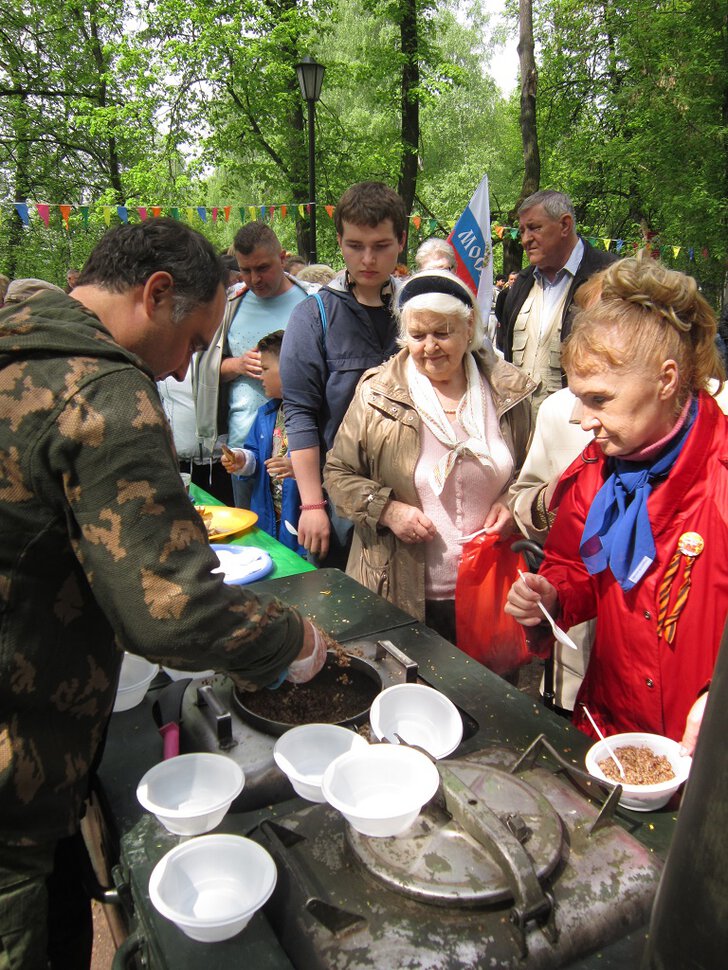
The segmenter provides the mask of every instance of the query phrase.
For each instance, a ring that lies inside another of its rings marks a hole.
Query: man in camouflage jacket
[[[89,258],[73,296],[43,291],[20,305],[0,311],[0,795],[0,967],[46,966],[46,882],[58,846],[78,829],[89,778],[112,709],[123,649],[176,668],[227,670],[241,689],[269,684],[287,667],[306,680],[320,668],[320,639],[310,625],[280,601],[223,583],[203,524],[184,491],[153,379],[185,374],[192,353],[207,346],[224,312],[224,272],[214,251],[202,237],[178,223],[159,219],[109,232]]]

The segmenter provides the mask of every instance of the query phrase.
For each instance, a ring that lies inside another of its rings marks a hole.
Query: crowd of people
[[[333,212],[342,270],[287,255],[268,224],[243,225],[223,259],[201,235],[164,217],[109,231],[65,290],[40,280],[0,280],[5,308],[0,314],[0,512],[4,539],[0,554],[0,967],[88,966],[89,914],[77,884],[78,826],[110,714],[124,649],[176,668],[226,670],[240,689],[313,678],[325,662],[325,640],[313,623],[274,598],[222,582],[204,527],[182,486],[181,470],[228,503],[254,509],[261,527],[318,565],[336,566],[457,644],[456,586],[463,539],[482,531],[506,544],[519,534],[544,545],[544,564],[514,581],[506,602],[492,605],[516,617],[536,655],[554,648],[539,606],[543,605],[582,646],[577,659],[555,654],[560,673],[559,703],[588,734],[584,703],[604,733],[638,730],[664,734],[693,750],[728,609],[728,580],[719,565],[728,550],[725,376],[714,314],[693,279],[644,254],[619,260],[579,237],[572,202],[559,191],[538,192],[521,203],[518,222],[528,266],[499,281],[491,310],[499,328],[492,346],[475,295],[457,278],[455,253],[445,240],[429,239],[418,249],[412,275],[399,262],[406,247],[407,214],[400,196],[380,182],[362,182],[347,189]]]

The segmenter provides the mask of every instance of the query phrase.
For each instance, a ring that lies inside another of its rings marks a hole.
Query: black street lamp
[[[310,220],[309,259],[311,263],[317,263],[316,226],[316,207],[315,168],[315,104],[320,98],[325,67],[315,61],[307,55],[295,67],[302,96],[308,105],[309,182]]]

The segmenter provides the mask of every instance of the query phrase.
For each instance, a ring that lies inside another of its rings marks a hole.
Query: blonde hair
[[[666,360],[675,360],[680,380],[676,402],[678,410],[690,394],[706,389],[711,378],[725,379],[724,367],[716,346],[716,317],[691,276],[669,269],[642,251],[636,257],[619,260],[601,274],[601,297],[577,313],[571,335],[565,342],[562,354],[562,364],[567,374],[588,375],[608,368],[658,370]]]

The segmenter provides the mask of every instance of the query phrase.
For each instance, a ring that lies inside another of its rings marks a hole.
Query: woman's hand
[[[432,540],[436,534],[436,530],[431,520],[420,509],[402,502],[390,499],[385,506],[380,517],[380,523],[391,530],[399,540],[408,544],[413,544]]]
[[[286,456],[279,456],[267,459],[264,464],[271,478],[278,479],[293,478],[294,476],[292,463],[290,458]]]
[[[303,546],[307,552],[322,559],[326,557],[329,548],[331,527],[329,519],[325,509],[315,509],[311,510],[301,511],[297,527],[299,544]]]
[[[538,605],[539,599],[550,614],[554,617],[558,604],[558,595],[556,589],[541,575],[530,573],[525,573],[523,578],[518,579],[513,585],[509,591],[505,608],[505,612],[512,616],[524,626],[536,626],[545,619]]]
[[[491,507],[483,525],[486,534],[498,534],[501,539],[505,539],[515,532],[515,522],[512,514],[509,508],[503,503],[499,502],[494,502]]]
[[[695,702],[691,708],[686,720],[686,724],[684,733],[681,743],[681,754],[693,755],[702,721],[708,696],[708,692],[704,692]]]

